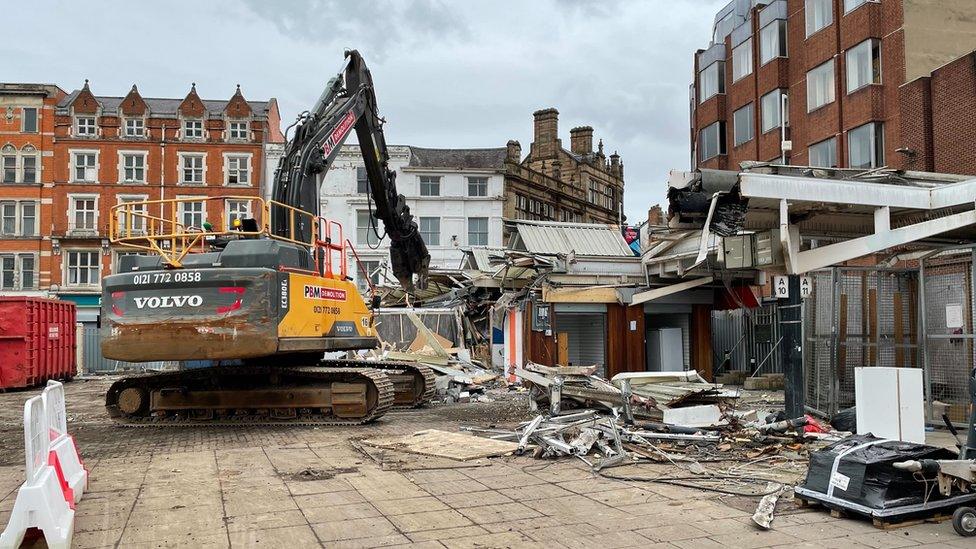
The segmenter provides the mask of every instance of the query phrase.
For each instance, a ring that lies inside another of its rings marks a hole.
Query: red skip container
[[[74,302],[32,297],[17,296],[13,297],[0,297],[0,389],[22,388],[40,385],[51,379],[69,379],[76,374],[76,308]]]

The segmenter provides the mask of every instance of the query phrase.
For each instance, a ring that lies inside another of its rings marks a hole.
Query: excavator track
[[[210,426],[233,425],[357,425],[372,422],[385,414],[394,404],[394,384],[386,374],[378,369],[359,367],[343,367],[351,361],[325,361],[315,366],[275,367],[263,366],[226,366],[132,376],[114,382],[106,394],[106,409],[116,423],[127,426]]]
[[[395,392],[394,403],[395,409],[405,409],[422,407],[430,402],[434,398],[436,377],[433,370],[427,366],[419,363],[391,361],[328,360],[330,366],[350,368],[372,368],[385,372],[393,383]]]

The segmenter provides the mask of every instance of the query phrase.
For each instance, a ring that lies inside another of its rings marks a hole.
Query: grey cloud
[[[389,142],[434,147],[496,147],[515,137],[527,151],[532,138],[532,111],[551,106],[559,108],[561,136],[568,145],[570,127],[588,123],[610,151],[619,151],[626,166],[625,211],[632,222],[644,219],[648,205],[663,201],[668,169],[689,167],[688,96],[694,50],[707,45],[714,15],[727,0],[655,0],[639,1],[533,0],[451,1],[445,0],[343,1],[179,0],[163,3],[100,0],[89,3],[37,0],[32,5],[20,4],[4,10],[5,30],[0,45],[5,80],[54,82],[70,90],[89,77],[97,94],[124,94],[134,81],[145,95],[181,97],[194,81],[203,97],[228,98],[238,81],[248,99],[277,98],[285,125],[315,101],[326,81],[341,64],[343,48],[357,48],[364,54],[373,74]],[[136,38],[120,30],[138,27]],[[85,55],[64,55],[67,50]]]
[[[440,0],[401,0],[377,2],[338,0],[313,0],[289,2],[269,2],[265,0],[243,0],[243,4],[258,17],[275,25],[281,33],[292,38],[325,44],[338,44],[343,47],[368,48],[374,59],[383,59],[392,48],[408,48],[416,43],[432,39],[451,40],[464,35],[465,24],[456,14],[457,5],[452,5]]]

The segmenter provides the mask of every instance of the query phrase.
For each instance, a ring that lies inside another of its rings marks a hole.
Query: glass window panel
[[[834,168],[837,167],[837,157],[836,138],[833,137],[812,145],[808,148],[809,162],[809,166]]]
[[[775,20],[760,30],[760,65],[764,64],[777,57],[787,57],[786,29],[786,20]]]
[[[833,0],[805,0],[806,35],[809,36],[821,29],[831,24],[833,15],[832,10]]]
[[[38,112],[36,108],[22,108],[22,131],[25,133],[36,133],[38,130]]]
[[[375,247],[379,245],[379,238],[377,234],[383,231],[380,221],[373,215],[371,216],[369,211],[365,210],[361,210],[357,212],[357,243],[361,245],[365,244],[371,247]]]
[[[850,93],[870,84],[881,82],[880,52],[880,41],[875,39],[869,39],[846,51],[847,91]]]
[[[368,175],[365,167],[359,165],[356,169],[357,193],[361,194],[365,194],[369,193],[369,186]]]
[[[16,259],[13,255],[0,256],[0,287],[9,290],[15,289]]]
[[[488,177],[467,177],[468,187],[468,195],[474,197],[483,197],[487,196],[487,191]]]
[[[813,69],[807,73],[807,103],[808,113],[835,100],[834,62],[831,58],[831,60]]]
[[[20,272],[20,289],[36,289],[35,262],[35,258],[31,255],[22,255],[20,258],[21,267]]]
[[[0,205],[0,233],[7,235],[15,235],[17,230],[17,202],[5,202]]]
[[[23,165],[23,183],[37,183],[37,156],[23,156],[21,160]]]
[[[17,179],[17,159],[16,155],[5,155],[2,157],[3,167],[3,183],[14,183]]]
[[[720,121],[712,124],[701,130],[699,147],[701,152],[701,160],[704,161],[721,154],[725,154],[725,123]]]
[[[21,205],[21,235],[26,236],[36,236],[36,203],[32,202],[23,202]]]
[[[419,217],[419,224],[421,235],[425,243],[429,246],[440,246],[440,218],[436,217]]]
[[[430,176],[420,176],[420,196],[440,196],[440,177]]]
[[[472,246],[486,246],[488,243],[488,218],[484,217],[473,217],[468,219],[468,244]]]
[[[735,111],[733,115],[734,121],[734,141],[736,146],[748,142],[754,138],[754,113],[753,102]]]
[[[711,64],[707,67],[699,74],[700,100],[702,103],[709,99],[716,94],[725,93],[724,80],[724,62],[719,61]]]
[[[733,49],[732,61],[733,67],[733,81],[736,81],[753,72],[753,56],[752,39],[750,38]]]
[[[884,150],[883,123],[869,123],[848,131],[848,147],[849,167],[867,169],[880,167],[884,165]]]

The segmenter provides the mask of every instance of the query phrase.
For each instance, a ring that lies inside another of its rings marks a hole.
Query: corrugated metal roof
[[[512,224],[516,230],[515,249],[541,254],[566,254],[573,252],[578,255],[634,257],[633,253],[622,236],[618,227],[614,225],[546,222],[517,221]]]

